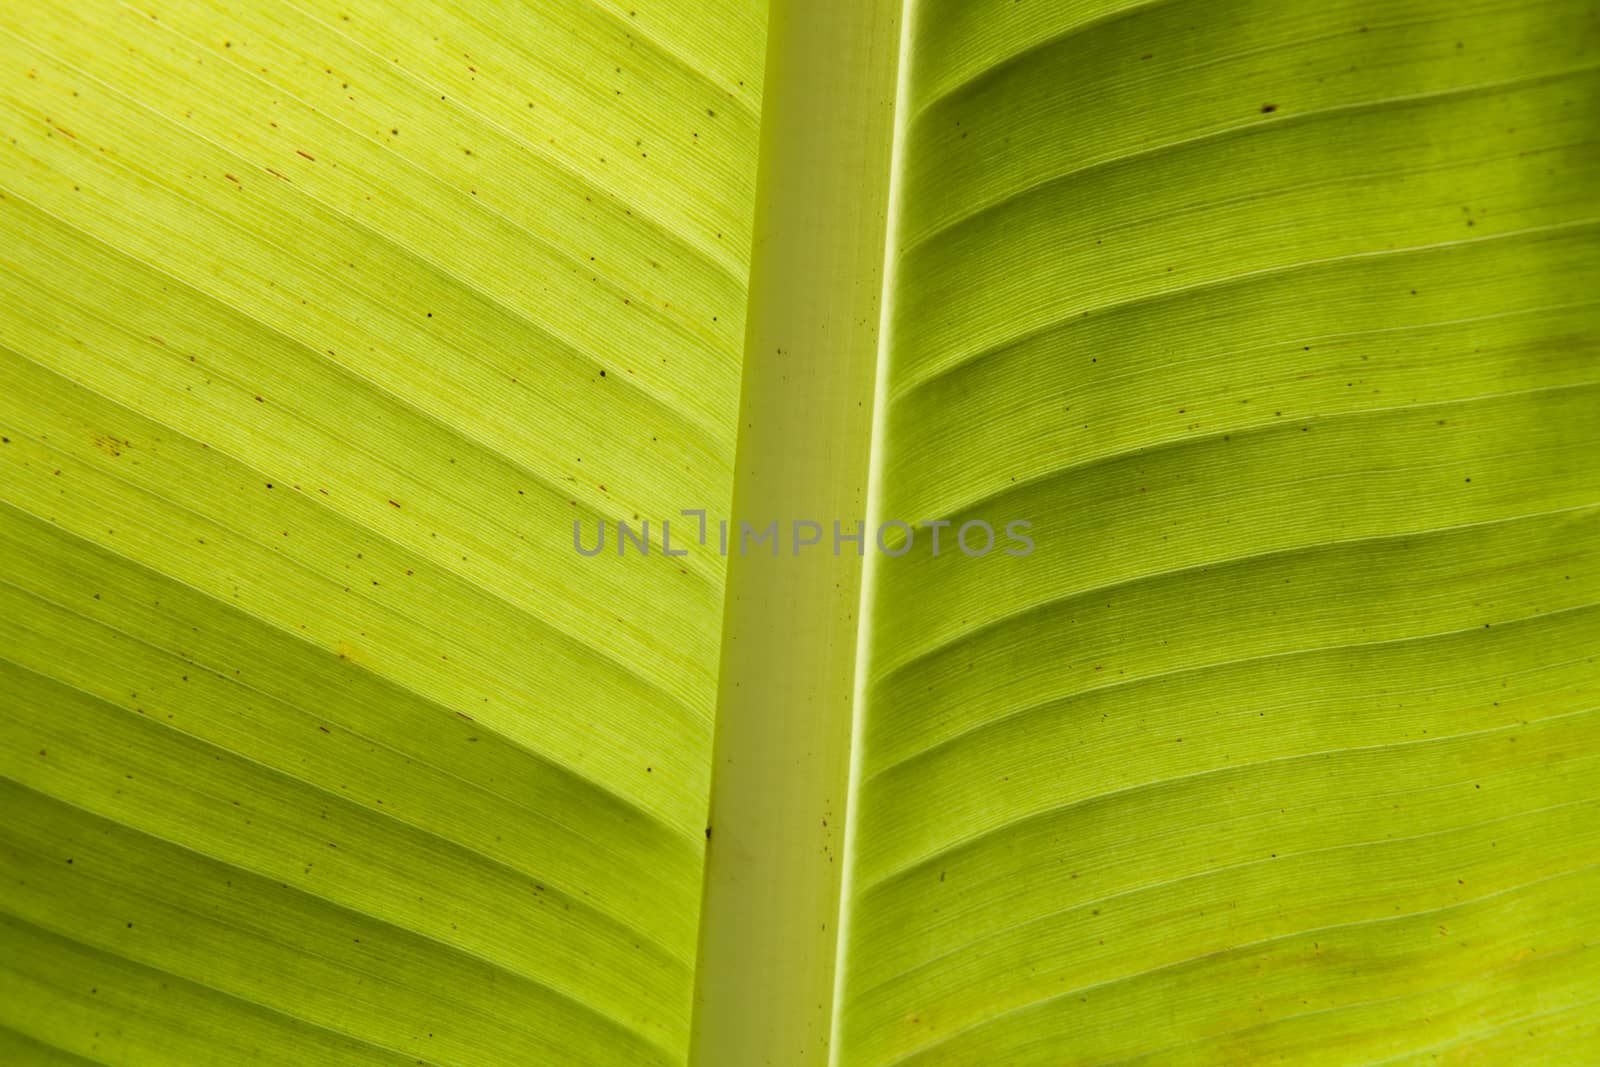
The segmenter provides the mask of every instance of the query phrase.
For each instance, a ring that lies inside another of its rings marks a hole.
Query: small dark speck
[[[705,829],[705,836],[707,840],[710,840],[712,835],[712,828],[708,826]],[[68,862],[71,863],[70,859]]]
[[[1277,110],[1277,105],[1273,104],[1263,104],[1260,110],[1262,114],[1266,114],[1274,112]]]

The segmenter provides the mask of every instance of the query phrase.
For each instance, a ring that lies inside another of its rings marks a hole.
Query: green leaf
[[[1580,1062],[1595,1051],[1593,913],[1600,849],[1595,794],[1600,578],[1594,461],[1600,439],[1597,15],[1592,4],[1008,4],[918,0],[912,21],[881,489],[886,517],[949,519],[944,552],[878,561],[854,842],[840,1062],[913,1064],[1386,1062],[1471,1053],[1489,1062]],[[966,558],[951,542],[963,522],[1032,521],[1033,555]]]
[[[3,1025],[15,1041],[102,1062],[679,1062],[687,1045],[723,576],[722,560],[702,553],[673,567],[611,565],[573,553],[571,526],[699,507],[725,511],[729,499],[760,100],[764,15],[755,3],[699,2],[645,12],[593,1],[411,8],[387,3],[222,5],[196,1],[155,7],[30,3],[0,14],[5,159],[0,207],[0,465],[0,633],[5,772]]]
[[[23,1064],[944,1064],[1589,1062],[1597,1055],[1600,634],[1600,12],[1586,0],[1058,0],[604,0],[78,3],[29,0],[0,14],[0,1062]],[[659,553],[662,519],[693,535],[682,508],[747,521],[948,522],[937,557],[922,526],[909,553],[762,557]],[[654,528],[653,556],[617,559],[617,521]],[[574,552],[574,526],[609,528],[601,558]],[[986,521],[997,548],[968,556],[957,531]],[[1030,522],[1031,554],[1007,554],[1009,522]]]

